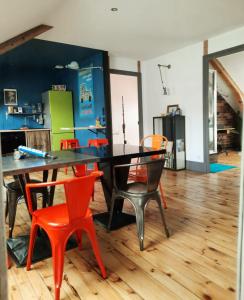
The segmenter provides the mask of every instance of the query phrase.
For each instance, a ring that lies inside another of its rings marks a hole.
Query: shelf
[[[8,113],[8,115],[39,115],[44,113],[40,112],[38,113]]]

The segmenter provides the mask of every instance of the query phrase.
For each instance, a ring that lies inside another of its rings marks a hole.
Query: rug
[[[210,163],[210,173],[215,173],[228,170],[231,169],[236,168],[236,166],[222,164],[216,163]]]

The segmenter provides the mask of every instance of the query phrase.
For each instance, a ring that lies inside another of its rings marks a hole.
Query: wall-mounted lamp
[[[160,74],[161,81],[163,89],[163,93],[164,95],[168,95],[167,87],[166,86],[163,80],[162,72],[162,68],[165,68],[170,69],[171,67],[170,63],[169,65],[166,65],[158,64],[158,66]]]

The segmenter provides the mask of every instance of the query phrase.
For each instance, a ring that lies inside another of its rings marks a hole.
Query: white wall
[[[142,64],[142,73],[144,125],[144,135],[152,133],[152,117],[160,115],[161,112],[166,113],[167,105],[178,104],[186,118],[186,159],[192,161],[203,162],[203,126],[202,93],[202,61],[203,49],[202,42],[194,45],[151,60],[145,61]],[[167,77],[166,85],[169,87],[169,95],[163,95],[158,64],[171,64],[171,69],[165,69],[164,74],[164,78]]]
[[[128,71],[137,72],[137,60],[131,59],[132,58],[121,57],[117,56],[109,55],[109,59],[110,69],[114,69]]]
[[[202,78],[203,66],[202,60],[203,52],[203,43],[198,43],[187,47],[153,59],[142,62],[142,80],[143,96],[144,130],[144,134],[148,134],[152,133],[152,117],[158,115],[162,112],[166,112],[167,105],[174,104],[179,104],[186,118],[186,159],[189,161],[200,162],[204,162],[203,153],[203,80]],[[240,29],[209,39],[209,53],[215,52],[239,45],[244,44],[244,26]],[[157,64],[172,64],[172,69],[166,69],[164,75],[168,78],[166,83],[170,90],[170,95],[163,95]]]

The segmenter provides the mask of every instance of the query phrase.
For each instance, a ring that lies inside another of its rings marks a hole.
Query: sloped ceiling
[[[54,26],[50,31],[41,35],[43,39],[110,51],[113,54],[139,59],[148,59],[183,47],[244,25],[243,13],[244,9],[244,0],[233,1],[227,0],[104,0],[47,0],[43,1],[37,0],[0,0],[0,43],[24,31],[42,23]],[[110,9],[117,6],[118,11],[113,13]]]

